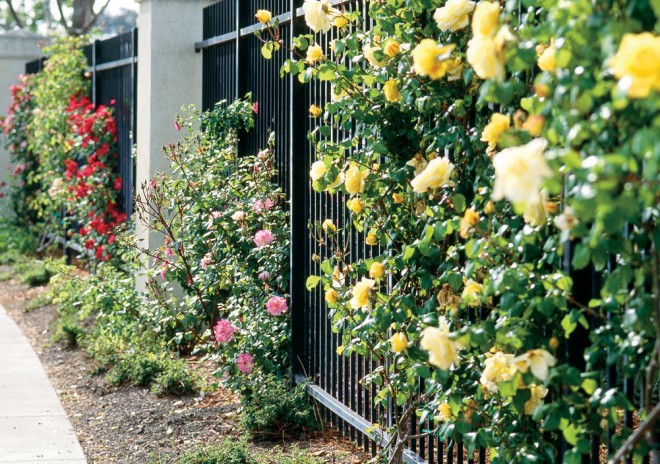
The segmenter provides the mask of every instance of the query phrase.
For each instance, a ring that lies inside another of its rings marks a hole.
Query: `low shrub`
[[[258,464],[258,462],[251,454],[247,442],[244,438],[238,439],[232,439],[228,438],[219,445],[210,446],[191,451],[183,455],[177,462],[177,464]]]

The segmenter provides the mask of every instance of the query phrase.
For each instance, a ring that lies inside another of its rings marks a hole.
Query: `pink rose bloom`
[[[259,110],[259,103],[257,100],[255,103],[254,101],[252,108],[254,113],[257,114]]]
[[[222,212],[218,211],[215,211],[211,212],[211,215],[214,220],[220,219],[222,216]]]
[[[259,172],[259,167],[257,163],[255,163],[253,167],[253,172],[255,173]]]
[[[164,263],[162,268],[161,269],[160,275],[163,280],[166,280],[166,274],[168,269],[167,264]]]
[[[274,234],[269,230],[260,230],[255,234],[254,238],[254,242],[258,247],[262,247],[271,243],[275,240]]]
[[[263,202],[260,198],[254,202],[253,209],[255,213],[260,214],[266,211],[269,211],[274,205],[274,201],[269,198],[268,198],[264,201]]]
[[[260,160],[264,160],[267,156],[268,154],[268,150],[265,149],[258,152],[257,156]]]
[[[228,319],[222,319],[217,322],[214,328],[214,332],[216,340],[221,343],[226,343],[230,341],[236,329]]]
[[[213,263],[213,259],[211,255],[210,257],[210,254],[206,254],[200,261],[200,266],[202,269],[206,269],[207,267]]]
[[[268,271],[264,271],[260,273],[259,272],[258,277],[259,279],[265,281],[269,279],[270,278],[270,274]]]
[[[236,363],[240,371],[246,374],[250,374],[253,370],[254,366],[254,360],[251,355],[247,353],[243,353],[238,355],[236,359]]]
[[[286,312],[288,308],[286,298],[278,296],[272,296],[266,304],[267,312],[272,315],[278,316]]]

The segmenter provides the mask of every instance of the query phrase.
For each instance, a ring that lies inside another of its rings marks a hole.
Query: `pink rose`
[[[257,156],[260,160],[264,160],[267,156],[269,152],[267,152],[269,151],[265,149],[258,152]]]
[[[200,266],[202,269],[206,269],[207,267],[213,263],[213,259],[211,255],[207,253],[200,261]]]
[[[255,234],[254,238],[254,242],[258,247],[262,247],[271,243],[275,240],[274,234],[269,230],[260,230]]]
[[[220,319],[214,328],[214,332],[216,340],[221,343],[226,343],[230,341],[236,329],[228,319]]]
[[[251,355],[247,353],[243,353],[238,355],[236,359],[236,363],[240,371],[246,374],[250,374],[253,370],[254,366],[254,360]]]
[[[220,219],[222,216],[222,212],[218,211],[215,211],[211,212],[211,215],[214,220]]]
[[[268,198],[264,201],[263,202],[260,198],[254,202],[253,209],[255,213],[260,214],[266,211],[269,211],[274,205],[274,201],[269,198]]]
[[[272,296],[266,304],[267,312],[272,315],[277,316],[281,315],[287,311],[287,303],[286,298],[278,296]]]
[[[270,278],[270,274],[268,271],[264,271],[260,273],[259,272],[258,277],[259,279],[265,281],[269,279]]]

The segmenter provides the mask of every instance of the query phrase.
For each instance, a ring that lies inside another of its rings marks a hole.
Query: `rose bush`
[[[633,431],[623,424],[623,412],[645,418],[654,404],[650,393],[634,404],[619,384],[604,384],[605,371],[617,368],[625,378],[644,377],[648,386],[657,383],[660,333],[658,190],[660,160],[658,102],[660,40],[653,31],[660,11],[645,2],[536,1],[388,0],[368,2],[368,13],[323,0],[304,0],[305,20],[312,33],[294,37],[292,55],[282,68],[302,82],[333,81],[330,101],[314,101],[309,114],[320,121],[312,136],[318,156],[309,171],[314,190],[345,193],[354,228],[365,233],[365,244],[383,247],[372,259],[358,259],[338,247],[330,251],[313,283],[321,282],[334,326],[344,340],[339,352],[369,356],[381,366],[362,380],[377,389],[376,402],[386,407],[392,401],[392,426],[379,425],[395,437],[382,454],[399,463],[404,443],[411,437],[410,417],[436,418],[431,431],[445,443],[464,442],[471,454],[477,447],[489,448],[491,463],[580,462],[594,436],[606,441],[605,430],[611,430],[612,454]],[[596,276],[591,294],[574,284],[573,276]],[[576,333],[584,349],[570,358],[563,347]],[[287,44],[266,40],[266,50],[283,49]],[[644,441],[633,452],[639,457],[649,450]],[[343,243],[350,243],[352,231],[346,230]],[[565,452],[554,445],[563,438]]]

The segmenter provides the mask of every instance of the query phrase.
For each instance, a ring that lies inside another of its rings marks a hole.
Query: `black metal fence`
[[[119,172],[123,180],[121,196],[122,205],[129,218],[133,211],[133,196],[135,177],[135,170],[132,153],[135,142],[137,114],[136,96],[137,80],[137,28],[131,31],[105,40],[97,40],[83,49],[84,53],[87,58],[89,66],[87,70],[91,82],[90,91],[90,98],[95,105],[103,105],[113,108],[117,131],[117,140]],[[47,58],[41,58],[26,64],[26,74],[40,73]]]

